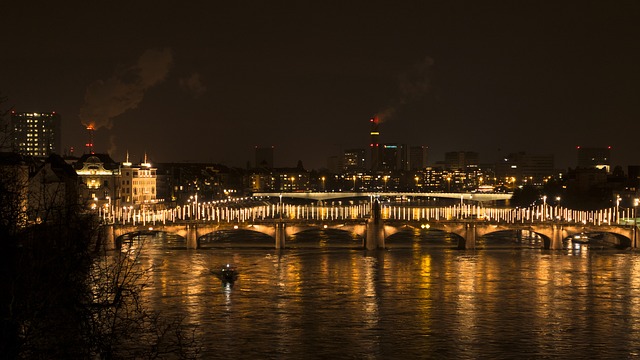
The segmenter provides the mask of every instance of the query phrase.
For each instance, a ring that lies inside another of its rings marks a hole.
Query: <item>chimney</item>
[[[94,126],[91,124],[89,125],[88,125],[86,129],[87,129],[89,137],[89,140],[85,145],[89,154],[94,154],[93,145],[94,147],[93,140],[93,134],[95,130]]]

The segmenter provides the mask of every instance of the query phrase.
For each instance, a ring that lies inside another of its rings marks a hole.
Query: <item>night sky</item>
[[[63,120],[63,148],[74,147],[77,155],[83,154],[88,136],[82,124],[95,123],[95,152],[109,152],[116,161],[123,161],[127,150],[136,162],[147,152],[152,162],[211,162],[243,167],[254,160],[254,146],[275,146],[275,167],[294,167],[300,159],[307,169],[326,167],[327,158],[349,148],[368,147],[369,117],[382,115],[381,142],[429,146],[431,164],[443,159],[445,151],[478,151],[482,162],[492,162],[511,152],[556,155],[556,166],[561,169],[576,166],[576,146],[612,146],[613,165],[640,165],[640,1],[582,1],[286,1],[188,1],[72,2],[5,2],[2,7],[3,49],[0,59],[0,91],[16,111],[60,112]]]

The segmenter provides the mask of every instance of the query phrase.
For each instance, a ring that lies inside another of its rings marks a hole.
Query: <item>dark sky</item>
[[[99,127],[95,135],[96,149],[121,162],[127,149],[136,162],[146,150],[152,162],[205,161],[243,167],[253,159],[254,146],[275,146],[275,166],[292,168],[300,159],[307,169],[325,167],[327,156],[340,154],[343,149],[369,146],[369,117],[378,114],[386,116],[380,128],[382,142],[429,146],[431,163],[442,159],[445,151],[479,151],[481,161],[489,162],[509,153],[555,154],[557,168],[575,166],[576,146],[611,146],[614,165],[640,165],[640,1],[424,1],[278,1],[72,2],[12,2],[2,5],[4,51],[0,55],[0,91],[17,111],[57,111],[63,118],[63,148],[74,147],[80,155],[88,137],[82,123],[94,122]]]

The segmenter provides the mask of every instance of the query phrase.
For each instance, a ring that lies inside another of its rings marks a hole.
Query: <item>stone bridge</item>
[[[607,233],[615,236],[617,246],[637,248],[637,227],[626,225],[585,225],[570,223],[543,222],[539,223],[514,223],[488,222],[476,220],[467,220],[419,221],[386,221],[383,226],[385,238],[392,235],[405,228],[419,228],[442,231],[459,236],[459,249],[475,249],[476,239],[489,234],[504,231],[530,231],[540,236],[544,240],[544,249],[562,249],[564,239],[577,235],[593,233]]]
[[[185,238],[188,249],[195,249],[199,248],[201,237],[220,231],[237,230],[245,230],[257,232],[268,235],[274,239],[274,245],[276,249],[286,248],[286,240],[295,234],[312,229],[336,229],[348,232],[366,239],[366,232],[367,224],[366,220],[266,220],[249,223],[241,223],[223,222],[217,223],[207,222],[187,221],[180,223],[135,225],[129,224],[125,225],[111,224],[103,225],[99,234],[101,243],[109,250],[115,249],[119,243],[118,239],[127,234],[140,233],[149,233],[163,232],[177,235]]]
[[[123,235],[140,232],[164,232],[178,235],[186,239],[187,249],[198,249],[199,241],[204,235],[226,230],[248,230],[265,234],[273,238],[275,249],[285,249],[287,241],[291,236],[300,232],[313,229],[337,229],[351,233],[363,238],[363,248],[370,250],[385,248],[385,239],[392,235],[409,228],[438,230],[457,235],[459,239],[458,249],[474,249],[478,238],[493,233],[503,231],[530,231],[543,237],[545,249],[562,249],[564,238],[585,233],[609,233],[615,236],[617,246],[637,248],[637,227],[632,225],[584,225],[572,223],[549,222],[529,223],[511,223],[461,219],[457,220],[424,221],[396,220],[383,220],[377,215],[369,219],[349,220],[293,220],[273,219],[249,222],[222,222],[188,221],[163,224],[104,224],[99,234],[101,245],[110,250],[117,248],[118,240]]]

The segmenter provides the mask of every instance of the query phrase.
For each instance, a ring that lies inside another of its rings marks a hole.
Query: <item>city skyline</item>
[[[369,117],[381,116],[380,142],[429,146],[429,164],[443,159],[446,151],[477,151],[483,162],[492,162],[510,153],[555,154],[558,169],[576,166],[576,146],[595,147],[612,146],[613,165],[639,165],[640,144],[634,139],[640,128],[637,105],[639,72],[634,68],[640,55],[637,45],[640,27],[634,19],[640,8],[636,3],[543,2],[511,4],[507,2],[457,3],[411,2],[395,5],[373,2],[326,5],[316,5],[282,2],[214,5],[182,4],[178,7],[141,2],[101,10],[53,4],[9,4],[7,10],[8,50],[0,70],[3,86],[0,90],[17,112],[58,112],[62,120],[62,147],[82,155],[88,136],[84,126],[95,124],[95,152],[108,152],[116,159],[123,159],[127,151],[138,158],[145,152],[158,161],[207,161],[242,167],[254,160],[253,148],[275,146],[275,167],[294,167],[299,159],[309,169],[326,167],[327,158],[353,148],[366,148],[369,142]]]

